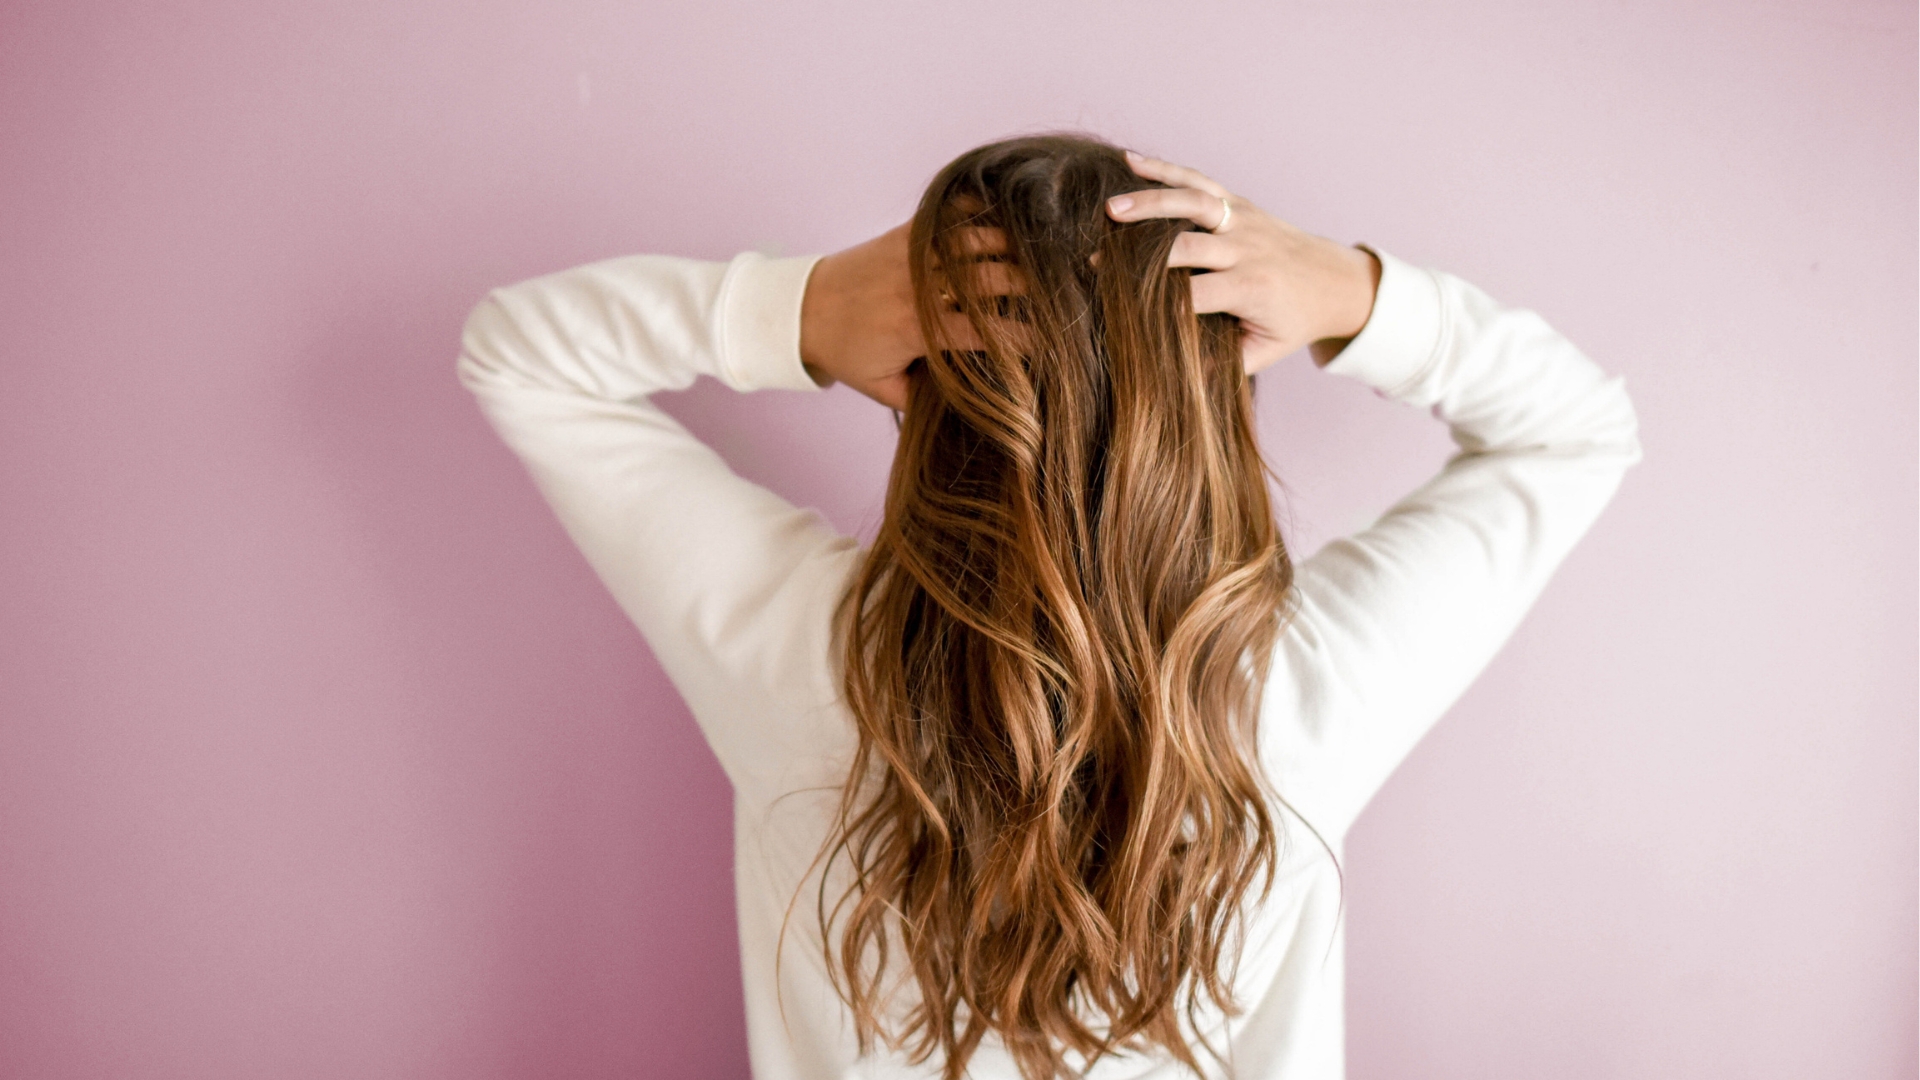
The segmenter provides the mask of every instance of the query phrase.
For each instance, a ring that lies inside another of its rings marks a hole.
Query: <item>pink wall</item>
[[[1630,384],[1648,456],[1506,652],[1370,809],[1348,852],[1354,1078],[1907,1078],[1915,1075],[1916,535],[1915,11],[1910,3],[1638,0],[1174,4],[380,3],[10,4],[0,19],[0,1078],[483,1078],[744,1075],[725,784],[676,697],[452,376],[459,320],[488,285],[639,249],[719,258],[749,246],[794,253],[844,246],[904,217],[934,168],[977,141],[1047,125],[1079,125],[1201,167],[1303,227],[1449,269],[1548,318]],[[1435,425],[1295,361],[1263,387],[1264,420],[1304,551],[1372,514],[1437,466],[1448,445]],[[703,387],[675,407],[750,475],[856,529],[874,520],[892,423],[850,392],[738,398]]]

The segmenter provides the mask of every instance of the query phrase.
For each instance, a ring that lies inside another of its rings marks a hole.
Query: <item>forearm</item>
[[[1268,713],[1275,723],[1267,747],[1283,791],[1291,783],[1320,809],[1329,828],[1341,832],[1404,756],[1491,660],[1640,456],[1636,417],[1620,376],[1605,372],[1530,310],[1502,305],[1462,279],[1402,262],[1388,254],[1374,317],[1327,369],[1445,422],[1458,450],[1430,480],[1404,496],[1367,528],[1326,545],[1296,568],[1297,611],[1283,646],[1288,656]]]
[[[649,255],[632,256],[586,264],[493,290],[469,315],[462,337],[461,379],[477,392],[551,391],[588,400],[624,401],[690,385],[700,374],[716,378],[736,389],[813,388],[791,359],[799,286],[811,264],[805,259],[768,259],[751,253],[723,263]],[[764,311],[762,305],[729,302],[734,296],[775,292],[795,310]]]

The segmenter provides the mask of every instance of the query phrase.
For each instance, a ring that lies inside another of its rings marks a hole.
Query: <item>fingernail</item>
[[[1144,160],[1143,156],[1129,149],[1124,151],[1125,157],[1130,161],[1136,162]]]
[[[1109,199],[1109,206],[1112,213],[1123,213],[1132,208],[1134,199],[1127,195],[1120,195]]]

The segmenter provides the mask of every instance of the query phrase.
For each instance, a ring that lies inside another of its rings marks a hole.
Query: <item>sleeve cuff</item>
[[[1366,244],[1356,245],[1376,256],[1381,264],[1381,276],[1370,317],[1360,333],[1321,370],[1359,380],[1387,397],[1396,397],[1413,386],[1437,359],[1441,340],[1443,316],[1439,284],[1431,273]]]
[[[821,390],[802,365],[799,346],[801,307],[807,281],[818,255],[771,259],[754,251],[736,255],[729,267],[719,303],[721,378],[732,388],[743,392],[765,389]]]

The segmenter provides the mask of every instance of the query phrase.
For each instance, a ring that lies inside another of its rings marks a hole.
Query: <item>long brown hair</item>
[[[1258,695],[1289,596],[1293,567],[1272,514],[1234,318],[1192,313],[1188,269],[1166,269],[1169,248],[1188,221],[1113,222],[1103,210],[1109,196],[1146,187],[1116,147],[1081,135],[1023,137],[979,147],[949,164],[929,186],[909,229],[914,290],[928,355],[914,366],[881,526],[840,607],[845,693],[860,740],[825,855],[848,860],[851,885],[831,904],[823,883],[818,912],[832,978],[851,1009],[862,1053],[879,1040],[922,1061],[939,1051],[946,1080],[958,1080],[985,1035],[996,1033],[1029,1080],[1049,1080],[1118,1050],[1158,1047],[1198,1071],[1190,1030],[1205,1000],[1231,1014],[1236,921],[1250,892],[1271,887],[1279,837],[1253,747]],[[919,992],[912,1006],[894,1010],[888,987],[905,971]],[[958,308],[978,339],[962,342],[941,317]],[[983,256],[977,228],[999,229],[1005,247]]]

